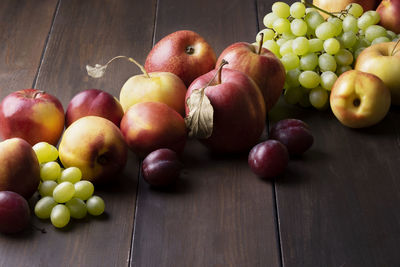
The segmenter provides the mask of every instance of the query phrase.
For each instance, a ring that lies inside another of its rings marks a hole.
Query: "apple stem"
[[[221,63],[217,71],[214,76],[207,85],[206,87],[208,87],[216,77],[217,76],[218,76],[217,80],[217,84],[221,84],[222,80],[222,69],[224,65],[229,64],[224,58],[221,62]]]
[[[318,7],[318,6],[315,5],[304,0],[300,1],[305,5],[311,7],[312,7],[324,13],[329,15],[330,16],[340,18],[334,14],[323,9]]]
[[[395,50],[398,45],[400,41],[400,38],[396,43],[391,53],[391,57],[392,56],[396,53],[398,52],[398,49],[395,53]]]
[[[38,97],[38,95],[46,93],[44,91],[40,90],[38,91],[37,91],[33,94],[32,98],[34,99]]]
[[[261,54],[263,41],[264,35],[264,34],[262,31],[260,34],[260,38],[257,54],[259,55]]]

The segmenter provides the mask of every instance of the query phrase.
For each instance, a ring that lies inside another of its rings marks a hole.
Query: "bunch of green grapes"
[[[81,170],[76,167],[71,167],[64,169],[57,163],[58,156],[58,152],[57,148],[45,142],[41,142],[34,145],[33,148],[41,165],[40,170],[41,181],[38,190],[41,198],[36,204],[34,210],[35,215],[41,219],[46,219],[50,218],[51,222],[55,227],[60,228],[66,226],[69,222],[71,217],[77,219],[83,219],[88,213],[95,216],[102,214],[104,212],[105,206],[103,199],[98,196],[93,196],[94,190],[93,184],[89,181],[81,180],[82,176]]]
[[[272,11],[264,17],[263,22],[266,27],[257,34],[256,43],[263,42],[262,46],[272,52],[279,57],[285,68],[286,72],[284,99],[291,104],[299,104],[304,107],[312,106],[318,109],[328,108],[330,91],[338,76],[344,72],[353,68],[355,60],[362,50],[371,45],[384,42],[397,41],[399,36],[377,24],[381,18],[376,11],[368,11],[364,13],[362,6],[354,3],[349,5],[341,12],[334,14],[322,10],[317,7],[307,8],[308,3],[296,2],[290,6],[283,2],[277,2],[272,5]],[[330,14],[329,18],[325,20],[318,10]]]

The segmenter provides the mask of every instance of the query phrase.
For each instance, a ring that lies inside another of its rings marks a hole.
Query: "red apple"
[[[194,79],[211,70],[215,67],[216,59],[215,53],[209,44],[198,34],[192,31],[182,30],[167,35],[156,44],[147,56],[145,64],[145,69],[149,72],[172,72],[182,79],[186,86],[189,86]]]
[[[212,132],[208,138],[199,139],[212,150],[218,152],[237,152],[247,150],[257,143],[264,129],[265,124],[266,112],[264,101],[262,94],[256,83],[243,72],[226,68],[220,69],[219,79],[212,82],[204,91],[210,102],[214,110]],[[196,79],[190,86],[186,95],[187,100],[191,96],[193,91],[197,89],[204,88],[213,78],[218,70],[213,70]],[[186,106],[186,115],[188,116],[190,112],[190,108]]]
[[[63,106],[57,98],[43,91],[32,89],[26,89],[14,92],[5,97],[0,104],[0,137],[4,139],[15,137],[19,137],[25,140],[32,145],[37,143],[43,141],[56,145],[61,135],[64,128],[64,113]]]
[[[265,48],[257,47],[251,44],[244,42],[238,42],[240,43],[235,43],[226,48],[220,55],[216,64],[219,66],[224,59],[230,63],[226,66],[229,68],[241,71],[245,73],[255,81],[259,87],[263,95],[267,111],[271,110],[278,100],[282,93],[286,74],[284,67],[279,58],[278,58],[271,52]]]
[[[400,33],[400,0],[383,0],[378,7],[376,11],[379,13],[381,20],[380,19],[380,24],[388,30],[390,30],[396,33]]]
[[[162,148],[168,148],[173,150],[178,153],[182,152],[186,142],[187,134],[184,120],[180,114],[166,104],[159,102],[143,102],[134,105],[128,109],[123,118],[120,127],[123,135],[127,143],[131,150],[141,157],[144,157],[153,151]]]
[[[30,198],[37,189],[40,181],[40,168],[38,160],[34,151],[29,143],[20,138],[11,138],[0,143],[0,191],[12,191],[17,193],[28,199]]]
[[[118,126],[119,125],[124,113],[120,103],[117,99],[110,94],[104,91],[96,89],[89,89],[82,91],[73,97],[69,103],[66,112],[66,127],[78,119],[82,117],[89,116],[97,116],[105,118],[111,121]]]

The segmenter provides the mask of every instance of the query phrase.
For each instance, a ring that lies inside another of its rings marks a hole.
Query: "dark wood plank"
[[[85,1],[72,0],[61,1],[59,6],[35,87],[49,92],[57,96],[62,102],[65,108],[72,96],[81,90],[89,88],[97,88],[105,90],[118,97],[120,89],[127,78],[139,72],[134,65],[122,61],[109,67],[108,72],[103,79],[97,80],[88,77],[85,72],[85,64],[104,63],[113,56],[122,54],[132,56],[143,62],[152,42],[153,24],[155,13],[155,1],[141,1],[121,0],[117,1],[95,0]],[[47,230],[46,235],[33,230],[16,237],[0,236],[1,252],[0,266],[125,266],[129,264],[137,188],[138,160],[131,152],[127,166],[117,182],[107,187],[97,188],[96,193],[104,198],[106,205],[106,213],[98,218],[88,218],[82,221],[73,221],[66,229],[57,230],[47,221],[32,220],[34,224]]]
[[[158,191],[149,187],[143,180],[139,180],[139,188],[134,240],[132,266],[279,266],[278,244],[275,233],[273,190],[271,184],[260,180],[252,174],[247,164],[247,155],[235,157],[217,157],[210,155],[206,148],[196,141],[189,141],[183,156],[185,169],[176,187],[169,190]],[[251,1],[192,1],[188,1],[159,1],[155,40],[157,41],[169,33],[183,29],[191,29],[203,36],[219,54],[226,46],[239,41],[252,41],[257,31],[255,4]]]
[[[48,35],[57,4],[57,0],[31,1],[25,1],[5,0],[0,2],[0,97],[2,98],[13,91],[32,87],[33,82],[39,66],[47,35]]]
[[[293,117],[305,120],[310,125],[315,137],[315,144],[302,158],[291,160],[286,175],[276,182],[276,193],[283,262],[283,266],[400,266],[400,257],[397,246],[400,241],[400,182],[397,176],[400,170],[399,145],[399,126],[400,112],[398,108],[393,108],[385,119],[378,125],[365,129],[353,130],[341,125],[330,111],[321,112],[311,109],[304,109],[287,105],[282,100],[270,115],[272,123],[284,118]],[[264,15],[270,12],[273,1],[258,1],[260,27]]]

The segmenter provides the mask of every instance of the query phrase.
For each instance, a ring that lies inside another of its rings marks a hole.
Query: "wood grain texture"
[[[193,140],[188,143],[183,156],[185,170],[176,186],[165,190],[157,190],[148,186],[143,180],[139,180],[139,187],[132,262],[131,266],[280,266],[275,231],[273,195],[272,185],[259,179],[252,174],[247,164],[247,154],[236,157],[229,156],[219,157],[211,155],[203,145]],[[205,38],[215,50],[217,55],[227,46],[238,41],[252,41],[257,33],[256,16],[254,1],[194,1],[188,2],[187,1],[159,1],[156,28],[155,42],[168,34],[185,28],[197,32]]]
[[[83,89],[92,88],[104,89],[118,98],[119,91],[126,79],[139,71],[134,65],[121,61],[110,66],[105,77],[97,80],[88,77],[85,72],[85,64],[103,64],[112,57],[120,54],[132,56],[143,62],[152,42],[153,24],[155,13],[155,1],[141,1],[121,0],[117,1],[99,0],[82,1],[78,0],[67,1],[61,0],[57,11],[35,87],[47,91],[60,99],[65,109],[71,97]],[[47,229],[47,234],[32,230],[17,236],[0,236],[0,266],[125,266],[129,264],[135,208],[139,160],[130,152],[127,165],[123,173],[115,177],[117,181],[109,186],[97,187],[94,193],[104,198],[106,205],[106,213],[96,218],[90,216],[86,219],[73,221],[65,229],[59,230],[54,228],[48,220],[41,221],[35,218],[33,222],[36,226]]]
[[[310,126],[315,138],[314,146],[300,158],[291,160],[287,172],[276,184],[277,205],[282,252],[283,266],[400,266],[400,257],[397,247],[400,240],[400,197],[398,173],[400,172],[399,121],[400,112],[398,108],[393,108],[382,122],[367,129],[354,130],[341,125],[330,111],[317,111],[311,108],[305,109],[287,105],[281,100],[271,113],[270,118],[272,123],[284,118],[294,117],[306,121]],[[261,29],[263,17],[271,11],[272,1],[258,1],[258,16]]]
[[[13,91],[27,88],[31,88],[40,63],[42,53],[52,22],[53,17],[57,4],[57,0],[30,1],[16,0],[4,0],[0,2],[0,99]]]

